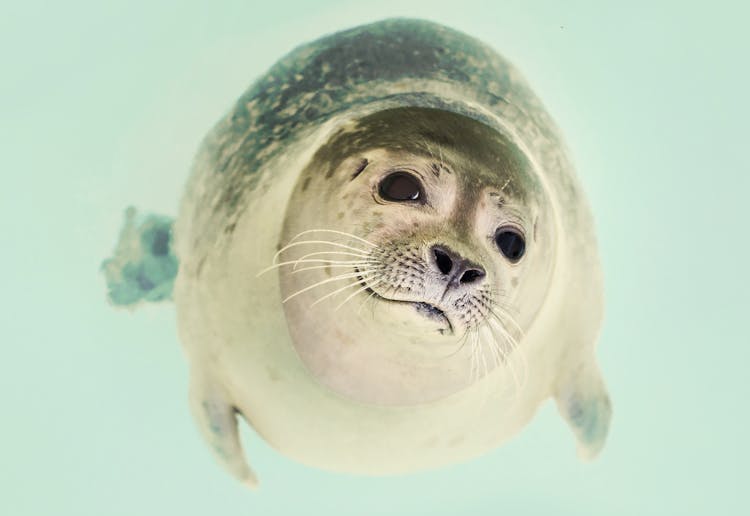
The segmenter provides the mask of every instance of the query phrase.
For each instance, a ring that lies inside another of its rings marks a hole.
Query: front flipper
[[[190,402],[191,410],[202,435],[210,445],[216,459],[233,475],[242,482],[251,487],[255,488],[258,484],[255,474],[247,464],[239,438],[237,418],[237,410],[228,400],[224,391],[219,385],[215,385],[194,373],[191,375],[190,392]]]
[[[174,222],[172,218],[154,214],[138,214],[134,207],[129,207],[125,214],[125,223],[121,231],[115,251],[112,257],[103,261],[100,267],[106,278],[109,298],[113,305],[133,307],[142,302],[155,302],[171,300],[174,283],[178,270],[178,260],[174,253],[172,227]]]
[[[596,364],[592,361],[580,366],[562,381],[555,396],[559,412],[568,423],[576,436],[578,443],[578,455],[581,459],[588,460],[595,458],[604,446],[608,431],[612,412],[610,400],[600,372]]]

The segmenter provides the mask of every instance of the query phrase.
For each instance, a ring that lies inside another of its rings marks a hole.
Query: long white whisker
[[[357,265],[365,266],[370,264],[367,262],[359,262],[352,264],[330,264],[314,266],[310,266],[297,269],[298,268],[293,268],[292,273],[295,274],[300,272],[319,269],[334,268],[352,268]],[[362,268],[358,267],[361,272]]]
[[[301,294],[319,286],[325,284],[336,281],[340,281],[346,279],[361,277],[363,278],[367,275],[358,273],[350,273],[348,274],[344,274],[323,280],[319,282],[304,288],[286,297],[282,302],[285,303],[291,299]]]
[[[511,359],[508,354],[503,351],[501,347],[496,343],[495,344],[496,348],[498,352],[502,354],[506,366],[510,372],[513,380],[517,395],[518,393],[519,395],[522,388],[522,383],[519,379],[516,371]],[[492,321],[488,321],[488,327],[493,334],[496,340],[498,338],[496,332],[495,334],[495,329],[501,329],[492,325]]]
[[[358,276],[356,281],[345,286],[335,290],[325,295],[318,299],[310,305],[310,309],[311,308],[324,300],[329,298],[347,289],[357,285],[362,284]]]
[[[351,256],[359,258],[362,260],[370,262],[370,261],[375,262],[369,255],[365,255],[343,251],[320,251],[306,254],[300,257],[298,260],[304,260],[314,256],[328,255],[347,256]]]
[[[462,335],[457,342],[457,345],[455,350],[442,357],[446,359],[454,356],[460,352],[464,347],[468,340],[469,330],[465,330]]]
[[[298,234],[289,241],[292,242],[303,235],[316,232],[324,232],[342,235],[355,239],[376,248],[380,247],[365,239],[350,233],[345,232],[337,230],[329,229],[309,229]]]
[[[490,310],[500,322],[506,320],[513,325],[519,334],[522,338],[525,334],[523,330],[520,326],[515,320],[511,314],[500,305],[497,303],[493,310]],[[494,309],[495,310],[500,313],[495,313]],[[500,315],[505,316],[500,318]]]
[[[484,346],[481,346],[483,344],[483,340],[480,334],[480,330],[478,327],[477,331],[477,335],[479,335],[480,349],[484,371],[484,374],[482,378],[483,388],[483,392],[481,401],[478,407],[480,411],[487,401],[489,396],[490,380],[489,370],[486,359],[485,360]],[[490,343],[489,347],[492,354],[493,359],[496,359],[493,351],[492,338],[490,338]]]
[[[312,263],[335,264],[347,264],[353,266],[370,263],[369,261],[361,260],[330,260],[320,259],[306,260],[301,259],[297,260],[293,260],[277,263],[267,267],[256,274],[256,278],[272,270],[288,265],[297,265],[301,263]]]
[[[491,337],[489,343],[489,349],[491,353],[494,363],[495,367],[499,366],[503,362],[505,358],[498,346],[496,341],[497,337],[492,328],[489,324],[484,326],[488,329]]]
[[[491,312],[498,329],[498,330],[502,332],[510,346],[509,354],[512,352],[518,355],[521,361],[523,380],[524,385],[528,375],[528,362],[524,352],[516,339],[504,325],[504,321],[496,312]],[[506,319],[513,319],[508,315],[506,315]],[[521,331],[521,337],[523,337],[523,333]]]
[[[359,289],[353,293],[349,295],[346,299],[334,308],[334,311],[337,311],[351,299],[361,292],[378,284],[383,280],[378,280],[370,285],[365,284]]]
[[[353,251],[358,251],[362,256],[366,256],[366,251],[362,249],[344,244],[322,240],[306,240],[304,241],[299,241],[290,243],[283,247],[275,253],[271,263],[275,263],[280,255],[291,248],[303,245],[315,245],[320,244],[329,245],[335,247],[347,249]]]
[[[479,331],[477,331],[477,334],[479,342],[479,351],[480,355],[479,355],[482,360],[483,370],[483,374],[482,379],[486,378],[488,371],[487,361],[486,360],[485,355],[482,344],[481,336],[479,335]]]
[[[359,316],[365,304],[370,300],[374,298],[375,294],[374,290],[373,292],[369,293],[371,294],[365,298],[360,304],[357,311],[357,315]]]
[[[525,386],[528,373],[524,355],[513,338],[502,325],[500,321],[493,319],[487,319],[488,324],[493,332],[498,331],[504,339],[509,348],[508,352],[498,348],[505,358],[505,362],[513,377],[514,383],[518,394]],[[512,358],[517,355],[521,358],[522,366],[521,377],[519,380]],[[510,352],[514,352],[512,356]]]
[[[479,378],[479,373],[478,346],[478,340],[477,338],[478,334],[475,329],[472,329],[471,352],[471,380],[472,384],[477,382]]]

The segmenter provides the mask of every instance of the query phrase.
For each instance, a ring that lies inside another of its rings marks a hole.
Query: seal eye
[[[379,186],[379,193],[382,198],[389,201],[422,201],[424,196],[420,182],[411,174],[403,172],[395,172],[385,177],[381,182]]]
[[[505,257],[514,263],[520,260],[524,254],[525,250],[525,242],[523,236],[518,232],[514,230],[506,228],[501,228],[495,235],[495,243]]]

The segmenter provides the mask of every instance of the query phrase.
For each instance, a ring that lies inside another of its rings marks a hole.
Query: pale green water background
[[[748,10],[742,2],[619,2],[389,1],[377,3],[323,2],[80,2],[4,2],[0,14],[0,145],[2,245],[0,403],[0,515],[514,515],[748,515],[749,411],[748,263],[749,119]],[[607,282],[607,317],[598,353],[614,402],[615,415],[608,445],[596,463],[584,464],[575,459],[573,439],[550,402],[512,442],[478,460],[437,471],[397,478],[371,479],[326,473],[292,463],[246,430],[244,443],[263,484],[259,492],[246,491],[215,465],[190,420],[186,402],[187,370],[177,339],[172,306],[156,306],[131,314],[108,307],[97,265],[112,250],[125,205],[173,214],[193,152],[204,134],[250,82],[293,46],[329,32],[398,14],[440,21],[483,39],[519,66],[565,132],[596,215]]]

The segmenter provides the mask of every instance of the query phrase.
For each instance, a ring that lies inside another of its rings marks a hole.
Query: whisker
[[[496,341],[497,337],[492,328],[489,324],[483,327],[489,330],[491,337],[489,344],[489,350],[492,356],[494,363],[495,367],[501,366],[499,365],[504,362],[505,356],[499,348]]]
[[[528,376],[528,366],[523,351],[510,333],[506,329],[499,320],[493,319],[486,319],[491,330],[496,335],[495,331],[499,331],[509,348],[507,353],[500,348],[498,348],[505,358],[508,367],[512,375],[516,389],[518,393],[525,387]],[[522,370],[520,380],[512,360],[512,356],[518,356],[521,361]]]
[[[506,366],[510,372],[511,376],[512,376],[516,392],[516,394],[520,394],[523,387],[524,382],[520,381],[517,373],[511,359],[510,359],[508,354],[506,354],[495,342],[495,348],[498,352],[502,354]],[[500,329],[500,328],[493,326],[489,320],[488,327],[497,340],[497,334],[495,333],[495,329]]]
[[[478,334],[475,328],[472,329],[471,352],[471,373],[470,378],[472,384],[477,382],[479,378],[478,344]]]
[[[477,335],[479,350],[479,355],[482,361],[483,368],[483,372],[482,379],[486,378],[486,377],[488,373],[487,362],[485,356],[484,349],[483,351],[482,341],[478,331],[477,330]]]
[[[361,292],[373,287],[381,282],[383,280],[377,280],[376,282],[369,285],[365,284],[359,289],[353,293],[349,295],[346,299],[334,308],[334,311],[337,311],[343,306],[351,299]]]
[[[332,282],[347,279],[361,277],[363,278],[371,273],[366,274],[356,273],[351,273],[347,274],[344,274],[323,280],[314,284],[304,288],[286,297],[282,302],[285,303],[291,299],[301,294],[319,286]]]
[[[498,329],[503,332],[510,345],[511,351],[517,351],[522,363],[524,370],[524,375],[528,374],[528,363],[526,359],[525,354],[518,341],[504,325],[504,321],[496,312],[490,312],[498,325]],[[519,338],[523,338],[524,335],[522,330],[510,315],[506,315],[506,319],[512,321],[519,330]]]
[[[290,243],[283,247],[275,253],[272,262],[275,262],[282,253],[293,247],[304,245],[311,245],[320,244],[329,245],[335,247],[347,249],[353,251],[358,251],[363,256],[367,256],[365,250],[344,244],[322,240],[307,240],[303,241],[299,241]]]
[[[303,231],[299,233],[289,241],[292,242],[303,235],[316,232],[324,232],[342,235],[355,239],[376,248],[380,247],[379,246],[363,238],[353,234],[337,230],[329,229],[323,229],[320,228],[316,229],[311,229]]]
[[[369,300],[374,299],[375,292],[374,291],[370,293],[370,295],[365,298],[359,306],[357,311],[357,315],[359,316],[364,306]]]
[[[325,295],[318,299],[310,305],[310,309],[311,308],[324,300],[329,298],[347,289],[357,285],[361,285],[361,281],[358,276],[357,281],[356,281],[345,286],[335,290]]]
[[[518,332],[520,337],[524,337],[525,333],[519,324],[515,320],[511,314],[500,305],[496,304],[495,308],[499,313],[495,313],[493,309],[489,309],[498,320],[502,322],[504,320],[499,315],[503,315],[507,321],[513,325]]]
[[[359,265],[363,266],[368,265],[368,262],[356,262],[352,264],[330,264],[314,266],[310,266],[297,269],[298,268],[292,268],[292,275],[300,272],[314,270],[318,269],[335,268],[353,268],[353,266]],[[362,269],[358,267],[359,270],[363,270]]]
[[[299,260],[303,260],[313,256],[327,255],[348,256],[352,256],[357,257],[365,261],[369,261],[376,262],[368,255],[364,255],[356,253],[352,253],[344,251],[319,251],[317,252],[309,253],[304,255],[299,258]]]
[[[487,362],[485,358],[485,354],[483,348],[486,346],[481,346],[483,343],[481,336],[480,337],[481,354],[484,371],[484,374],[482,378],[483,387],[482,392],[483,390],[481,401],[478,406],[478,410],[482,411],[481,410],[484,406],[489,396],[490,384],[490,378],[489,374],[490,370],[488,370]],[[490,340],[490,344],[489,348],[492,355],[493,359],[496,359],[495,355],[493,351],[492,340],[492,334]],[[479,335],[479,327],[477,330],[477,335]]]
[[[313,263],[336,264],[348,264],[352,266],[363,264],[369,264],[369,261],[357,260],[328,260],[320,259],[306,260],[301,259],[297,260],[293,260],[277,263],[265,268],[256,274],[256,278],[274,269],[289,265],[297,265],[301,263]]]
[[[457,349],[442,357],[446,359],[454,356],[462,350],[468,340],[469,331],[467,328],[459,339],[457,343]]]
[[[517,339],[512,334],[508,328],[506,328],[506,324],[509,323],[513,325],[518,334],[518,338],[522,340],[525,335],[523,330],[510,313],[500,306],[496,304],[495,309],[499,310],[499,313],[491,308],[488,309],[488,315],[491,315],[498,325],[498,329],[500,329],[509,341],[511,351],[512,351],[519,347]]]

